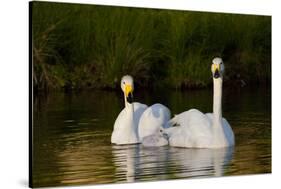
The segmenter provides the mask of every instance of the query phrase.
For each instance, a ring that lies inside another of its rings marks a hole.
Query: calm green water
[[[264,89],[248,89],[236,90],[224,89],[223,104],[223,116],[227,118],[233,129],[236,139],[236,144],[234,148],[229,148],[213,150],[209,149],[193,149],[177,148],[168,146],[153,148],[146,148],[140,145],[125,145],[119,146],[110,144],[110,137],[115,119],[123,106],[123,98],[121,93],[115,92],[95,91],[69,94],[61,93],[54,93],[47,96],[38,96],[34,98],[34,154],[33,179],[35,187],[44,186],[71,185],[109,183],[117,183],[141,181],[150,181],[171,179],[253,174],[271,172],[271,97],[270,90]],[[195,107],[203,112],[212,112],[212,89],[201,90],[181,92],[171,91],[153,91],[134,94],[135,100],[150,105],[157,102],[163,103],[170,108],[173,115]]]

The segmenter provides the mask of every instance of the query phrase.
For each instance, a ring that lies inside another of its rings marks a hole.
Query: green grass
[[[33,78],[34,88],[39,90],[60,89],[105,88],[114,88],[119,87],[119,81],[123,74],[129,74],[133,76],[137,85],[148,87],[166,86],[176,88],[205,87],[212,82],[210,70],[211,60],[216,56],[220,56],[224,59],[226,68],[225,79],[231,84],[239,82],[241,79],[247,83],[265,83],[271,81],[271,17],[247,15],[222,14],[165,10],[141,9],[87,5],[38,2],[33,2],[33,11],[32,18],[33,28],[32,32],[33,36]]]

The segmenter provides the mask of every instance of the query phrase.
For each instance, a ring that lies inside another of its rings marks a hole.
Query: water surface
[[[113,145],[109,142],[114,121],[124,105],[121,92],[91,91],[76,93],[52,93],[46,96],[34,96],[33,149],[33,177],[34,187],[45,186],[74,185],[108,183],[118,183],[142,181],[150,181],[171,179],[194,178],[265,173],[271,173],[271,95],[268,89],[245,89],[238,90],[224,89],[223,100],[223,116],[228,120],[232,127],[237,141],[235,147],[218,149],[195,149],[177,148],[168,146],[162,147],[146,148],[141,145]],[[136,101],[148,104],[159,102],[169,107],[173,115],[195,107],[203,112],[212,112],[212,89],[180,92],[176,91],[137,91],[134,95]]]

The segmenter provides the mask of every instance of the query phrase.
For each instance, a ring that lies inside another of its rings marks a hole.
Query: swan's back
[[[191,109],[175,116],[174,118],[169,121],[171,126],[172,125],[176,125],[174,128],[167,131],[169,136],[169,143],[171,146],[186,147],[190,147],[203,148],[211,143],[212,139],[212,135],[211,124],[209,120],[206,115],[199,111],[195,109]]]
[[[140,139],[141,140],[145,137],[156,133],[157,131],[158,133],[159,128],[163,126],[169,121],[170,117],[170,111],[166,106],[157,103],[147,108],[143,113],[140,118],[138,127],[138,131]]]
[[[222,120],[222,132],[216,132],[213,128],[213,114],[211,113],[204,114],[196,109],[192,109],[175,116],[174,118],[169,121],[169,125],[176,125],[175,127],[169,128],[165,130],[169,137],[169,144],[172,146],[194,148],[216,148],[230,146],[234,146],[234,135],[230,125],[224,117]]]

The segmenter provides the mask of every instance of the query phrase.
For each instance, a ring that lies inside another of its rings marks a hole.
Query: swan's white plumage
[[[139,121],[138,130],[139,137],[141,141],[142,141],[144,137],[158,133],[159,129],[166,125],[166,124],[170,119],[170,110],[165,106],[161,104],[157,103],[147,108],[143,113]]]
[[[225,138],[224,145],[221,146],[233,146],[235,143],[235,138],[231,127],[227,120],[224,118],[222,118],[222,126],[224,137]],[[206,115],[208,118],[211,124],[213,121],[213,113],[206,113]]]
[[[134,121],[133,125],[130,119],[131,115],[129,111],[130,111],[128,107],[125,107],[119,114],[114,124],[114,128],[111,137],[111,142],[117,144],[128,144],[139,143],[138,131],[137,127],[141,116],[147,107],[145,104],[137,103],[139,102],[134,102],[133,105],[133,112],[134,116],[133,117]]]
[[[169,123],[170,125],[177,125],[171,128],[166,129],[166,131],[169,137],[169,143],[171,146],[186,147],[190,148],[192,147],[203,148],[207,146],[210,142],[211,140],[211,125],[207,117],[201,112],[195,109],[191,109],[175,116]]]
[[[126,75],[122,77],[120,84],[122,90],[124,95],[125,108],[120,112],[114,124],[113,133],[112,131],[111,139],[111,143],[120,144],[132,144],[139,143],[138,130],[138,125],[140,117],[147,107],[146,105],[139,103],[136,102],[132,103],[133,94],[134,86],[133,78],[129,75]]]
[[[169,145],[178,147],[197,148],[216,148],[230,146],[234,145],[234,136],[231,128],[229,124],[225,118],[223,118],[223,133],[225,137],[221,136],[214,135],[213,126],[212,128],[213,118],[213,113],[209,113],[205,114],[196,109],[191,109],[175,116],[175,117],[168,122],[171,126],[176,124],[176,126],[165,129],[165,133],[167,133],[169,137]],[[214,143],[217,139],[219,137],[219,143]]]
[[[175,117],[168,122],[168,125],[173,127],[165,129],[165,131],[168,136],[169,140],[169,145],[174,146],[180,147],[195,148],[218,148],[232,146],[234,145],[234,135],[232,130],[228,122],[222,116],[221,106],[222,92],[222,88],[224,68],[223,62],[221,58],[214,58],[211,68],[213,76],[213,113],[209,113],[205,114],[195,109],[192,109],[175,116]]]

